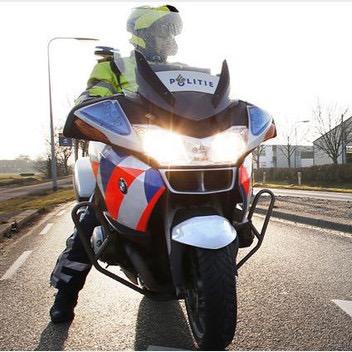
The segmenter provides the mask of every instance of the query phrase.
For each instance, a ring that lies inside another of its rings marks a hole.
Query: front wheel
[[[199,348],[205,350],[222,350],[230,344],[233,338],[235,333],[237,313],[236,288],[236,242],[234,242],[223,248],[215,250],[211,249],[193,248],[188,258],[190,272],[186,291],[185,300],[188,317],[194,338]]]

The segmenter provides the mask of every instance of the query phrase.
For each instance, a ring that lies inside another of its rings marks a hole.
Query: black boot
[[[78,291],[74,290],[60,289],[62,290],[58,290],[54,303],[50,310],[50,315],[52,323],[57,324],[55,323],[60,323],[72,321],[74,318],[74,307],[76,306],[78,297]]]

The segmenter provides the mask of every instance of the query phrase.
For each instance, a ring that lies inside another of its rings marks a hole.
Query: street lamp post
[[[295,144],[294,159],[294,166],[296,169],[297,165],[297,146],[298,148],[297,143],[297,125],[300,123],[307,123],[311,121],[309,120],[304,120],[300,121],[297,121],[295,124],[295,142],[296,146]]]
[[[50,63],[50,46],[53,41],[58,40],[68,40],[91,41],[95,41],[99,40],[94,38],[76,37],[55,37],[50,39],[47,45],[47,53],[48,73],[49,95],[50,122],[50,132],[51,154],[51,167],[52,187],[53,191],[57,191],[57,170],[56,165],[55,144],[54,131],[52,101],[51,76]]]

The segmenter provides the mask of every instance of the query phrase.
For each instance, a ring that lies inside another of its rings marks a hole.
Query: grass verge
[[[21,176],[17,174],[0,174],[0,187],[11,186],[19,186],[17,187],[23,186],[34,185],[51,181],[51,179],[46,178],[40,174],[32,176]],[[64,179],[68,177],[72,177],[72,175],[67,175],[65,176],[60,176],[59,175],[58,180]]]
[[[348,193],[352,193],[352,185],[347,185],[342,188],[340,186],[339,188],[335,187],[324,186],[320,186],[300,185],[302,186],[292,184],[270,183],[266,183],[264,184],[259,182],[255,182],[257,183],[254,183],[254,187],[271,188],[288,189],[303,190],[320,191],[337,192]]]
[[[41,175],[37,174],[29,176],[22,176],[18,174],[12,174],[0,173],[0,186],[4,186],[15,185],[21,186],[39,183],[45,181],[44,177]]]
[[[40,194],[30,195],[23,197],[16,198],[0,202],[0,215],[13,212],[13,211],[22,210],[34,209],[45,208],[53,206],[70,201],[74,201],[74,191],[71,189],[60,189],[56,192],[50,191],[46,191]]]

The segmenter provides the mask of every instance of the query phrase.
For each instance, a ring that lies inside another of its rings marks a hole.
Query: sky
[[[352,2],[301,2],[269,2],[263,1],[205,2],[167,1],[179,9],[184,22],[183,34],[179,39],[179,52],[184,62],[206,66],[214,65],[220,69],[222,60],[227,58],[230,70],[232,96],[252,103],[263,108],[273,115],[278,126],[279,137],[275,143],[282,143],[284,132],[296,125],[299,142],[305,144],[314,139],[312,117],[312,111],[318,99],[324,104],[336,104],[343,107],[352,107],[352,98],[350,85],[352,81],[352,52],[350,20],[352,16]],[[74,40],[54,40],[50,46],[50,62],[54,123],[58,128],[62,126],[75,98],[85,89],[87,79],[96,61],[94,45],[105,45],[125,49],[128,37],[125,27],[126,19],[131,8],[145,4],[164,4],[156,1],[142,2],[101,1],[59,2],[0,2],[0,72],[1,122],[0,159],[11,159],[23,153],[35,158],[45,153],[49,124],[48,68],[47,47],[49,40],[55,37],[86,37],[99,38],[100,42],[82,42]],[[303,125],[301,120],[311,120]]]

